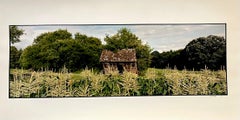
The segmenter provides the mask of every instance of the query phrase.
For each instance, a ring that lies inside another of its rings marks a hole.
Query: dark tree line
[[[182,67],[182,63],[181,59],[182,49],[176,51],[172,51],[172,50],[165,52],[159,53],[158,51],[154,51],[151,53],[152,57],[151,67],[160,68],[172,68],[170,69],[178,68]]]
[[[226,41],[224,37],[222,37],[210,35],[210,36],[206,37],[202,37],[195,39],[188,43],[184,49],[182,49],[175,51],[169,51],[160,53],[157,51],[155,51],[151,53],[152,57],[152,60],[151,67],[162,68],[174,68],[181,69],[198,70],[205,69],[205,68],[213,70],[226,69]]]

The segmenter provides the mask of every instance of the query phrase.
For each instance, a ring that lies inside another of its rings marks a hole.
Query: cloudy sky
[[[153,25],[147,24],[149,25],[43,25],[29,26],[31,25],[25,26],[17,26],[21,29],[23,29],[25,34],[21,36],[21,42],[13,44],[18,48],[23,48],[23,49],[32,44],[34,39],[42,33],[54,31],[60,29],[67,29],[70,33],[74,34],[78,32],[82,34],[85,34],[89,36],[93,36],[101,39],[101,40],[104,45],[104,38],[107,34],[111,36],[117,33],[118,30],[125,27],[131,30],[131,32],[138,36],[143,42],[151,46],[151,48],[160,52],[172,50],[176,50],[184,48],[190,41],[196,38],[201,37],[205,37],[209,35],[216,35],[225,37],[225,24],[170,24],[157,24]]]

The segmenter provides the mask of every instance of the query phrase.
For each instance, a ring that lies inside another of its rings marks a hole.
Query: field
[[[227,95],[227,90],[226,71],[222,70],[216,71],[205,70],[199,71],[194,71],[166,69],[161,69],[149,68],[143,76],[139,76],[135,74],[128,72],[124,72],[123,74],[119,74],[117,71],[106,74],[99,73],[92,70],[86,69],[82,71],[73,73],[69,73],[67,69],[63,69],[59,72],[55,72],[48,70],[32,71],[20,69],[10,69],[10,79],[9,98],[35,98],[58,97],[73,97],[94,96],[98,97],[105,96],[145,96],[168,95]]]

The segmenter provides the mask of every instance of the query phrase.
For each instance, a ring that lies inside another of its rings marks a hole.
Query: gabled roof
[[[136,53],[135,49],[123,49],[121,50],[120,50],[115,53],[111,51],[107,50],[103,50],[100,57],[100,62],[135,62],[137,61],[136,57]]]

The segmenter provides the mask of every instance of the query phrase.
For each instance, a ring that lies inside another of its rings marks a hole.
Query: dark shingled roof
[[[136,56],[136,54],[135,49],[124,49],[117,51],[117,53],[115,53],[111,51],[107,50],[103,50],[100,57],[100,62],[135,62],[137,61]]]

